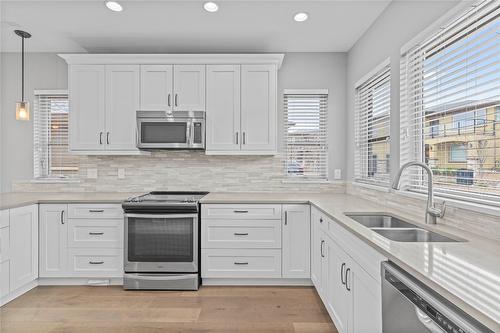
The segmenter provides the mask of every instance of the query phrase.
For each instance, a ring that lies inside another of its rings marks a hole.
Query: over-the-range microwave
[[[201,111],[137,111],[137,147],[140,149],[205,149],[205,112]]]

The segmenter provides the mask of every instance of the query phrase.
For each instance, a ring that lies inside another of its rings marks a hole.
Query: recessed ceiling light
[[[213,2],[205,2],[203,6],[206,11],[211,12],[217,12],[218,10],[219,9],[217,4]]]
[[[118,12],[119,12],[123,10],[123,8],[118,2],[114,1],[106,1],[105,3],[107,8],[113,11]]]
[[[300,12],[295,14],[294,19],[297,22],[303,22],[307,20],[308,18],[308,14],[304,12]]]

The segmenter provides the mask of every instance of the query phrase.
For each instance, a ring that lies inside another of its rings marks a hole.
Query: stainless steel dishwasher
[[[384,262],[382,265],[382,285],[383,333],[422,333],[426,332],[439,333],[447,332],[456,333],[495,333],[482,325],[425,285],[391,262]]]

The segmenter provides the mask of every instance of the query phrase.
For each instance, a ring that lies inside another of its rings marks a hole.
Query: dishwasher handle
[[[424,314],[430,318],[443,332],[457,332],[480,333],[495,333],[486,327],[429,288],[409,274],[391,262],[382,262],[382,278],[384,282],[389,284],[397,290],[404,297],[415,306],[416,310],[421,310],[414,315],[420,314]]]

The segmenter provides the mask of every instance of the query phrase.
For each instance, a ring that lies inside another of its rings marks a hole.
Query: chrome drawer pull
[[[234,262],[235,265],[248,265],[248,262]]]
[[[248,236],[248,233],[234,233],[235,236]]]
[[[89,264],[96,265],[104,264],[104,261],[89,261]]]
[[[89,232],[89,235],[102,235],[105,233],[103,232]]]
[[[101,213],[105,211],[102,209],[90,209],[89,212],[92,213]]]
[[[232,212],[237,213],[248,213],[248,210],[235,210]]]

